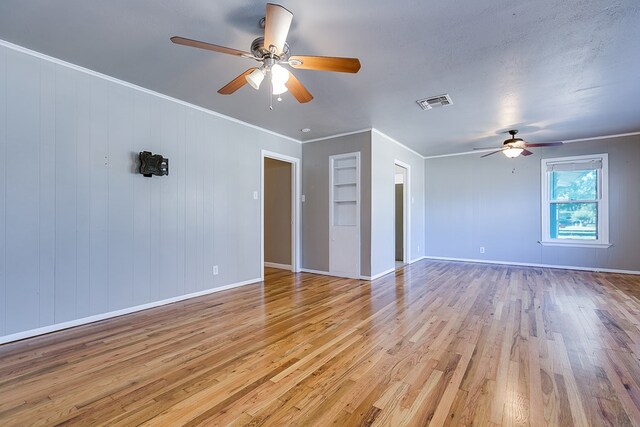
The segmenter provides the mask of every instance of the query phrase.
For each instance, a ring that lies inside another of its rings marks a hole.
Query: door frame
[[[400,166],[406,170],[406,182],[403,183],[403,261],[404,265],[410,263],[411,257],[411,190],[410,192],[411,184],[411,165],[396,159],[394,161],[394,166]],[[394,187],[395,185],[395,170],[394,172]],[[394,228],[395,226],[395,215],[394,217]]]
[[[291,271],[295,273],[300,272],[301,266],[301,190],[301,159],[262,149],[261,154],[261,230],[261,279],[264,280],[264,203],[265,159],[268,158],[292,164],[291,165],[291,216],[292,220],[291,229]]]

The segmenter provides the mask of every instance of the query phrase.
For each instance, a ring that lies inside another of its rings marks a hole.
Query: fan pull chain
[[[273,110],[273,82],[271,78],[270,80],[270,88],[269,92],[270,102],[270,107],[269,105],[270,110]]]

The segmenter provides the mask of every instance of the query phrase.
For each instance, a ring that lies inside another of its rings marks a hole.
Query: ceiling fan
[[[521,138],[515,138],[518,131],[517,129],[507,131],[512,137],[503,142],[503,146],[496,151],[491,152],[480,157],[486,157],[501,152],[507,157],[512,158],[518,157],[519,155],[528,156],[534,154],[526,148],[556,146],[564,144],[560,141],[544,143],[527,143]],[[485,148],[474,148],[474,150],[486,150],[494,147],[487,147]]]
[[[282,65],[288,65],[296,69],[303,69],[350,73],[357,73],[361,66],[358,58],[350,58],[291,55],[290,49],[286,41],[293,15],[290,11],[280,5],[267,3],[264,21],[264,37],[258,37],[252,43],[250,52],[244,51],[176,36],[170,38],[173,43],[256,60],[262,64],[258,67],[253,67],[248,69],[219,90],[218,93],[229,96],[247,83],[257,90],[266,76],[270,76],[271,93],[278,96],[278,100],[282,100],[279,96],[289,90],[300,103],[310,102],[314,98],[310,93],[289,70],[285,69]]]

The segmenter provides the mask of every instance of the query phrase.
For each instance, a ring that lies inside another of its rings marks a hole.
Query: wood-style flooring
[[[73,425],[94,426],[297,425],[389,425],[450,425],[615,426],[640,425],[640,276],[461,263],[421,261],[371,282],[267,269],[265,282],[222,292],[0,347],[0,426]]]

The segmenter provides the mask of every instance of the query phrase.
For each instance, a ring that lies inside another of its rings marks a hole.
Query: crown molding
[[[604,139],[620,138],[621,137],[633,136],[640,135],[640,131],[636,132],[633,132],[617,134],[608,135],[592,137],[585,138],[581,138],[563,141],[565,144],[578,142],[589,141]]]
[[[367,132],[372,131],[372,128],[367,128],[365,129],[361,129],[359,130],[342,133],[330,135],[325,137],[321,137],[308,140],[302,140],[301,143],[303,144],[321,141],[346,136],[363,133]]]

